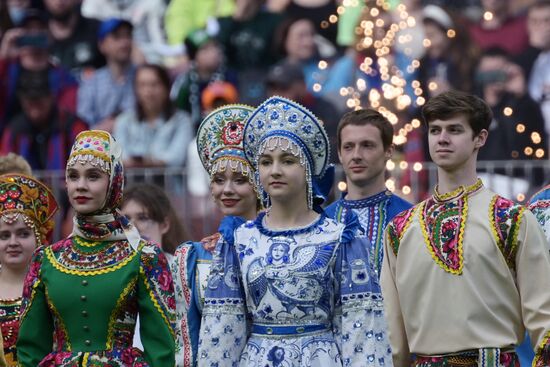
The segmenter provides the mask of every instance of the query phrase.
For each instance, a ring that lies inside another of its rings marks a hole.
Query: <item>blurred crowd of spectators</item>
[[[550,131],[550,0],[408,0],[404,1],[348,0],[7,0],[0,2],[0,154],[15,152],[26,158],[35,170],[63,168],[69,147],[77,133],[89,127],[110,130],[125,148],[125,164],[130,167],[197,166],[193,140],[197,124],[210,110],[227,103],[257,104],[270,95],[281,95],[300,102],[323,120],[332,141],[332,158],[336,161],[335,141],[336,126],[341,115],[351,108],[381,106],[391,108],[396,106],[374,98],[377,90],[384,100],[388,81],[384,74],[396,75],[407,83],[402,92],[410,102],[394,110],[397,131],[419,117],[420,102],[451,88],[476,93],[488,102],[494,114],[489,140],[479,156],[483,160],[547,159],[547,136]],[[423,130],[418,125],[406,130],[407,138],[399,149],[404,160],[427,161]],[[394,28],[410,16],[407,26]],[[357,102],[350,103],[350,92]],[[400,30],[393,38],[387,34]]]

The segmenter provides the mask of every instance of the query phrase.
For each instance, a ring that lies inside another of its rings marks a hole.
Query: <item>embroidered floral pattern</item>
[[[109,163],[112,161],[109,153],[111,149],[110,144],[110,136],[108,133],[98,130],[94,130],[92,131],[84,131],[78,135],[74,144],[73,144],[71,153],[69,159],[69,165],[75,164],[74,163],[77,156],[92,156],[98,158],[108,164],[104,168],[105,171],[110,171]]]
[[[489,216],[491,220],[493,234],[496,242],[510,269],[515,272],[515,261],[517,249],[517,238],[521,222],[525,208],[508,199],[495,195],[491,201]]]
[[[438,265],[447,272],[459,275],[462,273],[463,261],[463,234],[468,211],[467,198],[460,198],[454,201],[439,203],[431,198],[421,204],[419,211],[419,220],[426,244],[432,256]]]
[[[165,256],[157,246],[148,243],[143,246],[141,251],[140,270],[144,282],[156,307],[169,327],[172,333],[174,332],[175,322],[175,310],[176,306],[174,294],[174,287],[171,273]]]
[[[394,254],[397,255],[398,253],[399,245],[403,236],[410,224],[412,220],[415,207],[414,207],[400,213],[394,217],[392,221],[388,224],[387,229],[388,238],[392,247]]]
[[[0,328],[2,333],[3,341],[4,353],[8,363],[8,367],[16,366],[16,344],[19,328],[19,318],[21,306],[21,298],[13,299],[0,300]]]
[[[413,363],[413,367],[442,367],[465,366],[478,366],[478,356],[476,355],[471,356],[467,355],[463,356],[459,354],[454,356],[430,357],[418,356]],[[500,367],[520,367],[519,359],[516,353],[511,352],[509,353],[500,353],[499,364]]]
[[[538,223],[539,223],[545,232],[546,238],[550,240],[550,210],[547,208],[550,208],[550,200],[545,199],[541,199],[533,202],[527,208],[532,211],[536,218]]]
[[[387,328],[383,314],[382,298],[378,282],[368,264],[367,246],[354,236],[359,226],[358,221],[344,225],[322,215],[320,220],[301,228],[276,231],[263,227],[262,216],[239,227],[228,235],[224,229],[213,260],[207,289],[199,344],[198,363],[202,366],[230,365],[279,367],[286,366],[383,366],[391,364],[391,352],[386,332]],[[306,329],[315,325],[316,331]]]
[[[281,97],[271,97],[265,101],[254,111],[246,122],[243,142],[246,156],[250,162],[255,162],[266,138],[274,136],[284,137],[300,147],[308,156],[308,162],[310,163],[312,176],[323,176],[329,161],[329,152],[327,148],[329,144],[328,137],[320,121],[309,110],[294,102]]]
[[[149,365],[145,359],[142,352],[136,348],[125,348],[121,349],[116,349],[105,351],[97,351],[92,353],[84,352],[54,352],[45,357],[39,365],[39,367],[82,367],[80,366],[92,367],[148,367]]]
[[[80,275],[95,275],[110,272],[118,269],[129,263],[137,254],[127,241],[112,241],[101,243],[86,240],[75,237],[61,241],[50,247],[45,250],[48,259],[56,269],[66,273]],[[88,245],[78,245],[81,243]]]
[[[343,200],[341,205],[343,209],[338,214],[337,220],[342,222],[342,218],[345,218],[347,210],[352,210],[356,213],[363,228],[366,231],[365,236],[369,239],[371,247],[369,249],[369,258],[373,269],[380,273],[383,255],[383,234],[388,222],[387,207],[391,195],[390,191],[385,190],[377,194],[367,198],[359,200]]]
[[[41,283],[40,278],[40,271],[42,262],[44,255],[44,247],[39,247],[34,253],[25,279],[23,291],[23,299],[21,307],[21,319],[23,319],[33,300],[35,295],[36,289]]]
[[[23,214],[30,219],[30,226],[34,229],[37,236],[37,242],[40,244],[45,243],[48,236],[53,228],[53,217],[57,210],[58,206],[52,193],[46,186],[32,178],[19,174],[17,175],[7,175],[0,177],[0,213],[4,215],[12,213],[19,213]]]
[[[541,342],[537,347],[535,357],[532,366],[535,367],[544,367],[550,365],[550,331],[548,331],[544,337]]]
[[[200,158],[203,165],[209,172],[214,161],[224,156],[234,156],[240,159],[244,158],[242,143],[244,130],[244,123],[252,111],[252,107],[241,105],[228,105],[215,110],[204,119],[199,128],[197,134],[197,145]]]
[[[463,267],[463,240],[465,225],[468,214],[468,197],[483,188],[483,182],[478,178],[473,185],[467,186],[461,186],[454,190],[444,194],[440,194],[436,186],[434,195],[419,205],[419,210],[418,214],[420,225],[427,248],[435,261],[443,270],[456,275],[461,275]]]

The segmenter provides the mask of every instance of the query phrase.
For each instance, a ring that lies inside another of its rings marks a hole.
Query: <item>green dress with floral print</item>
[[[175,307],[172,279],[166,258],[157,246],[142,241],[135,251],[127,241],[91,241],[78,237],[72,237],[47,247],[41,247],[36,251],[25,283],[20,330],[17,348],[19,362],[23,367],[50,366],[76,367],[85,366],[124,367],[128,366],[157,367],[174,366],[175,351],[173,327]],[[144,351],[131,347],[138,312],[141,324],[140,333]]]

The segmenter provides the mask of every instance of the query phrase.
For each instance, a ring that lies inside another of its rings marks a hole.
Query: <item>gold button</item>
[[[83,317],[87,317],[88,316],[88,312],[85,310],[84,309],[81,313]]]
[[[86,346],[90,346],[91,345],[91,341],[89,340],[85,340],[85,344]]]
[[[88,285],[88,281],[86,280],[82,280],[81,284],[84,286],[87,286]]]
[[[83,301],[86,301],[87,299],[86,295],[81,295],[80,299]]]
[[[89,331],[89,326],[85,325],[83,327],[84,332],[85,331]]]

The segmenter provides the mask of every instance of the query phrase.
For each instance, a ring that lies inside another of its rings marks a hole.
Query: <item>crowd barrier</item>
[[[126,186],[141,182],[153,183],[163,187],[187,230],[190,238],[194,239],[201,238],[216,231],[221,215],[214,205],[207,189],[204,195],[192,195],[190,189],[186,170],[178,167],[170,168],[136,168],[126,169]],[[550,162],[546,160],[516,161],[488,161],[478,162],[478,173],[485,185],[501,195],[522,203],[526,203],[530,197],[544,185],[550,181]],[[387,185],[392,191],[414,203],[421,201],[429,194],[437,182],[437,168],[433,162],[426,162],[406,163],[402,162],[398,164],[389,164]],[[50,186],[63,207],[68,207],[65,189],[64,171],[34,171],[35,176]],[[346,189],[342,166],[336,166],[336,177],[330,201],[340,197],[342,191]],[[59,214],[54,238],[58,238],[61,234],[61,214]]]

